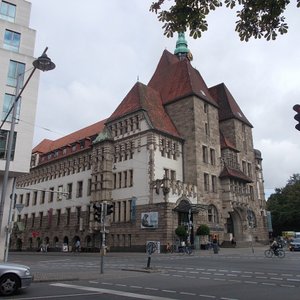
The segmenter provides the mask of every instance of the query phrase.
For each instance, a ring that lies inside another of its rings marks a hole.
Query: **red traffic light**
[[[298,104],[297,104],[293,106],[293,110],[297,112],[297,113],[294,117],[295,120],[299,122],[296,126],[295,124],[295,128],[300,131],[300,105]]]

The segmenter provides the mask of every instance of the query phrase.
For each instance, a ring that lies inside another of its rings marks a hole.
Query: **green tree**
[[[271,212],[274,235],[281,235],[281,231],[300,231],[300,222],[299,224],[300,216],[300,174],[293,174],[290,178],[284,188],[279,188],[275,189],[275,193],[270,196],[267,202],[267,209]]]
[[[231,9],[236,8],[237,21],[235,30],[238,32],[239,36],[242,41],[248,41],[250,37],[259,38],[264,38],[268,40],[275,40],[278,34],[283,34],[287,33],[288,27],[283,14],[291,0],[202,0],[173,0],[174,3],[169,9],[162,9],[163,4],[167,2],[166,0],[156,0],[151,4],[150,11],[155,12],[158,16],[159,21],[163,22],[164,34],[168,37],[172,37],[175,32],[186,32],[189,28],[190,34],[194,39],[201,37],[201,34],[208,29],[208,24],[206,19],[209,13],[224,4],[227,8]],[[300,0],[297,0],[297,7],[300,7]]]
[[[204,224],[202,224],[197,228],[196,235],[202,236],[206,236],[210,234],[210,230],[208,226]]]
[[[184,225],[180,225],[176,228],[175,233],[181,240],[185,240],[187,238],[188,234],[186,227]]]

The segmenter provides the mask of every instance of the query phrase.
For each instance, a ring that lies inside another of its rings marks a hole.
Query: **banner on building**
[[[132,222],[136,221],[136,202],[137,198],[133,196],[131,199],[131,206],[130,210],[131,216],[131,221],[134,221]]]

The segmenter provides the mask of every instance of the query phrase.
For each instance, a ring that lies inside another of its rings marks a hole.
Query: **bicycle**
[[[266,250],[265,251],[264,253],[267,258],[272,258],[270,257],[276,256],[280,258],[284,258],[285,257],[285,253],[284,250],[279,248],[274,250],[275,249],[270,248]]]
[[[186,254],[191,255],[193,252],[191,247],[187,246],[180,246],[178,249],[178,253],[182,254]]]

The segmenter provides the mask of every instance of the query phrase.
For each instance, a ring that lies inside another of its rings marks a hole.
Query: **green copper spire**
[[[178,35],[178,39],[176,43],[176,48],[174,52],[175,55],[179,54],[183,54],[185,55],[190,52],[188,48],[187,47],[187,41],[185,40],[185,36],[184,32],[179,32]]]

